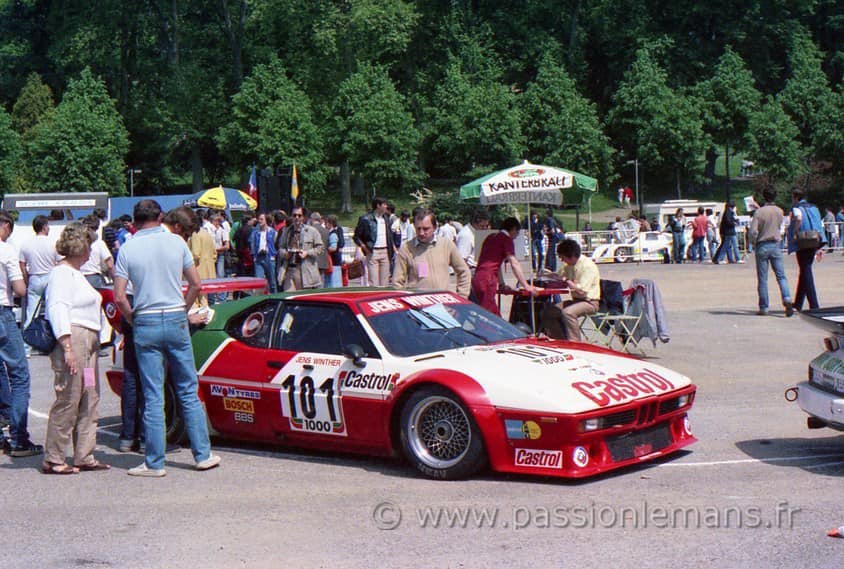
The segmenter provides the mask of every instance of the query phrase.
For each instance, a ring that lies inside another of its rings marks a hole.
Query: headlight
[[[581,422],[580,427],[580,432],[588,432],[597,430],[601,428],[603,424],[602,418],[598,417],[587,419]]]
[[[682,395],[677,398],[677,407],[678,409],[683,407],[687,405],[689,401],[690,398],[688,394],[684,394],[686,395]]]
[[[839,338],[835,336],[831,336],[824,339],[824,345],[826,350],[832,352],[837,351],[840,347],[840,342]]]

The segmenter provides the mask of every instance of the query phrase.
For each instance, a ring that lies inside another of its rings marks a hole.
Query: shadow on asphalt
[[[287,446],[281,446],[265,443],[243,442],[214,438],[211,443],[214,449],[231,453],[299,461],[318,464],[322,463],[350,467],[355,467],[385,476],[409,479],[428,479],[401,457],[376,457],[346,453],[330,452]],[[648,469],[683,457],[692,452],[688,450],[680,450],[668,456],[659,458],[643,464],[634,464],[609,472],[581,479],[573,479],[494,472],[487,468],[469,478],[474,480],[497,481],[509,481],[548,485],[579,486],[595,482],[638,473],[642,477],[647,477]]]
[[[777,438],[755,439],[736,442],[736,447],[748,456],[761,462],[774,466],[799,468],[808,472],[830,476],[844,476],[844,435],[840,434],[822,438]]]

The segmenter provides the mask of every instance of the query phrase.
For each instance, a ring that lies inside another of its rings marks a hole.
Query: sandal
[[[79,469],[75,467],[71,466],[67,464],[60,464],[46,463],[46,462],[42,464],[42,468],[41,470],[43,474],[67,475],[79,473]]]
[[[108,470],[112,467],[108,464],[97,461],[89,464],[78,465],[74,467],[79,471],[103,471]]]

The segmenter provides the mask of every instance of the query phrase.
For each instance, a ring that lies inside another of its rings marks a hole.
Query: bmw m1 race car
[[[583,477],[667,455],[694,442],[688,416],[696,391],[689,378],[657,365],[592,345],[535,338],[474,304],[448,292],[426,293],[372,289],[340,289],[251,297],[215,306],[212,321],[193,334],[194,355],[200,376],[199,387],[213,431],[223,437],[374,455],[402,454],[425,475],[442,480],[468,477],[488,465],[495,471],[561,477]]]

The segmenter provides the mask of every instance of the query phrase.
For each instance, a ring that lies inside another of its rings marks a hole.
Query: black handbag
[[[820,231],[808,230],[806,231],[797,231],[795,235],[795,244],[798,250],[817,249],[822,246]]]
[[[50,322],[47,319],[43,309],[44,299],[44,295],[42,294],[31,321],[22,332],[23,340],[34,349],[44,353],[51,353],[55,347],[56,341]]]

